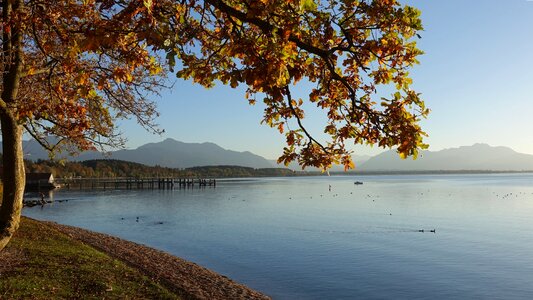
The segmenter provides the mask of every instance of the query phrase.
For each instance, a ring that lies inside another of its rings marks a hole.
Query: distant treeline
[[[264,168],[256,169],[248,167],[234,166],[207,166],[203,167],[195,167],[184,169],[188,172],[200,177],[213,177],[217,178],[226,177],[260,177],[283,176],[297,176],[305,175],[305,172],[297,172],[289,169],[279,168]]]
[[[183,178],[187,177],[191,178],[195,177],[208,178],[241,177],[289,176],[304,175],[307,173],[301,172],[296,172],[288,169],[280,168],[274,168],[256,169],[247,167],[235,166],[213,166],[197,167],[182,169],[171,168],[159,166],[149,166],[137,163],[119,160],[105,159],[100,160],[90,160],[78,162],[61,162],[46,160],[30,161],[26,161],[26,171],[38,173],[51,173],[58,178],[101,178],[124,177],[144,178],[149,177],[166,177]]]

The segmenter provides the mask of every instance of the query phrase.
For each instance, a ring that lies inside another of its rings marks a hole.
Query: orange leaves
[[[132,72],[133,71],[128,68],[122,67],[118,67],[113,70],[113,74],[112,76],[113,80],[117,83],[125,82],[130,84],[133,80],[133,76]]]
[[[351,169],[354,169],[355,167],[355,165],[350,155],[344,155],[341,160],[341,164],[344,165],[344,170],[345,172]]]
[[[282,134],[284,131],[284,125],[285,124],[281,123],[277,125],[279,126],[277,127],[280,134]]]
[[[36,108],[42,130],[67,136],[83,147],[90,144],[83,137],[113,137],[113,118],[133,116],[146,128],[153,128],[154,105],[143,92],[156,92],[165,69],[177,69],[176,76],[210,87],[218,81],[236,88],[240,83],[248,86],[246,98],[252,105],[259,94],[264,99],[265,107],[263,122],[285,135],[287,144],[279,161],[286,164],[296,160],[303,166],[327,168],[336,162],[353,169],[349,144],[376,144],[382,147],[397,147],[400,155],[416,155],[419,148],[425,147],[423,140],[425,134],[417,123],[429,112],[418,94],[412,90],[408,69],[417,63],[416,57],[422,53],[412,39],[422,27],[418,10],[407,6],[402,8],[396,0],[328,1],[305,0],[217,1],[183,1],[179,4],[165,0],[120,1],[84,2],[47,1],[43,9],[34,7],[31,17],[37,39],[28,41],[27,64],[30,75],[26,82],[38,91],[27,91],[20,113],[36,122],[29,108]],[[322,128],[327,141],[316,138],[306,129],[305,102],[312,103],[327,119]],[[289,89],[297,83],[310,90],[306,99],[292,100]],[[395,88],[393,96],[377,106],[375,99],[383,93],[382,86],[388,91]],[[50,71],[50,81],[32,71],[45,67]],[[34,98],[42,99],[38,108],[30,105]],[[161,51],[167,65],[162,65],[157,56]]]
[[[88,72],[82,72],[76,76],[75,80],[77,83],[78,84],[82,86],[86,84],[88,82],[90,75],[90,73]]]
[[[119,146],[121,139],[116,133],[113,122],[116,118],[135,117],[142,126],[155,132],[159,131],[153,122],[156,112],[152,101],[145,95],[156,93],[163,84],[164,69],[156,53],[155,42],[160,40],[154,21],[152,13],[164,5],[171,9],[171,3],[164,0],[123,1],[46,1],[37,2],[25,1],[24,13],[3,22],[24,28],[23,71],[18,97],[13,108],[21,123],[36,136],[56,135],[66,138],[66,144],[83,149],[93,148],[95,142]]]
[[[30,76],[35,74],[36,72],[36,68],[32,66],[33,67],[28,68],[27,73],[26,71],[26,76]]]
[[[373,0],[380,5],[392,6],[397,5],[397,1],[395,0]]]
[[[105,77],[100,77],[98,81],[97,87],[98,91],[99,89],[100,91],[109,86],[107,81]]]
[[[328,167],[335,163],[341,163],[347,168],[354,168],[349,155],[349,144],[376,144],[382,147],[398,146],[398,151],[406,155],[416,155],[418,148],[425,147],[422,139],[425,135],[418,123],[428,112],[418,94],[412,91],[408,69],[417,63],[416,57],[422,53],[411,39],[422,29],[419,11],[409,6],[401,7],[397,0],[328,1],[302,0],[266,0],[247,2],[245,6],[240,2],[205,1],[204,6],[180,5],[180,14],[171,23],[180,38],[174,38],[162,47],[170,55],[169,62],[173,67],[175,57],[181,59],[182,67],[177,73],[179,77],[191,79],[208,87],[218,80],[233,87],[243,83],[248,85],[246,97],[252,105],[257,94],[264,95],[265,110],[263,122],[285,134],[287,145],[278,161],[286,164],[296,160],[303,166]],[[303,100],[295,101],[290,96],[289,88],[299,82],[306,88],[310,82],[314,85],[304,101],[313,103],[327,118],[323,133],[330,137],[327,143],[317,140],[306,128]],[[391,99],[384,99],[381,107],[374,101],[384,84],[386,90],[397,88]]]

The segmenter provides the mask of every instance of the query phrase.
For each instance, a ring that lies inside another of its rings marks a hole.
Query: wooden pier
[[[57,178],[54,182],[62,188],[71,190],[72,189],[82,190],[91,189],[115,190],[122,189],[171,189],[192,188],[196,187],[200,188],[211,187],[216,187],[216,179],[179,178],[79,178],[67,179]]]

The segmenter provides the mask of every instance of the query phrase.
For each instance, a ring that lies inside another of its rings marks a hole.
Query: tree
[[[26,131],[51,151],[60,147],[70,151],[90,149],[99,146],[120,146],[123,142],[112,123],[115,119],[134,116],[142,126],[159,133],[153,119],[157,115],[154,104],[150,99],[161,87],[168,68],[179,76],[209,87],[218,82],[235,87],[243,83],[249,88],[245,96],[252,105],[260,97],[266,106],[263,122],[285,134],[288,144],[279,160],[287,164],[295,159],[304,166],[330,167],[333,163],[342,163],[348,168],[353,166],[346,146],[348,142],[374,144],[384,147],[396,146],[401,156],[417,155],[417,149],[425,147],[422,141],[424,134],[418,123],[428,112],[418,94],[410,88],[411,81],[407,72],[421,53],[413,39],[422,28],[418,10],[408,6],[403,7],[395,0],[354,1],[350,0],[259,0],[141,0],[3,0],[2,5],[2,93],[0,103],[0,116],[3,143],[4,185],[3,203],[0,209],[0,250],[5,246],[18,226],[24,185],[22,134]],[[326,144],[313,137],[304,127],[304,103],[310,103],[325,111],[328,121],[323,130],[332,138]],[[315,84],[305,100],[292,98],[291,88],[299,82],[309,82]],[[391,98],[376,103],[379,85],[395,91]],[[50,135],[60,137],[55,145],[48,144]]]
[[[175,18],[162,24],[173,24],[164,31],[180,33],[173,36],[167,34],[166,47],[170,57],[179,57],[183,66],[177,74],[209,87],[217,80],[235,87],[241,83],[249,86],[246,96],[252,104],[260,97],[266,105],[263,122],[286,134],[287,146],[278,161],[287,164],[295,159],[303,166],[327,167],[340,162],[348,168],[354,167],[345,145],[351,140],[357,144],[377,144],[382,147],[396,146],[401,156],[417,155],[417,149],[425,147],[421,139],[425,134],[418,125],[419,120],[429,114],[418,94],[410,89],[411,81],[407,70],[417,62],[416,57],[422,53],[412,40],[422,28],[419,11],[409,6],[401,7],[397,0],[377,0],[369,1],[335,0],[324,1],[302,0],[287,1],[275,0],[247,1],[206,0],[188,2],[180,6]],[[332,138],[327,144],[318,142],[304,126],[304,103],[311,103],[324,110],[329,120],[323,131]],[[302,80],[316,84],[306,99],[293,99],[290,88]],[[378,106],[374,100],[379,84],[395,91],[390,99],[382,98]]]
[[[154,103],[147,98],[161,87],[161,78],[164,74],[159,58],[146,44],[154,24],[149,4],[142,1],[74,1],[4,0],[2,4],[2,91],[0,103],[0,116],[3,145],[3,182],[5,186],[0,214],[0,250],[4,247],[18,227],[25,183],[22,143],[22,135],[25,130],[50,151],[60,147],[69,151],[91,149],[98,145],[118,146],[123,142],[113,126],[113,119],[133,116],[145,127],[157,131],[152,119],[156,115]],[[54,145],[48,144],[49,136],[60,137]]]

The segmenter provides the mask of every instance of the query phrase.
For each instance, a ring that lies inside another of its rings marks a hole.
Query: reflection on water
[[[279,299],[428,298],[527,298],[533,294],[533,230],[533,174],[515,175],[467,175],[326,177],[281,179],[277,178],[220,182],[215,189],[100,191],[93,192],[59,191],[52,195],[56,202],[41,209],[37,207],[25,209],[24,214],[34,218],[52,220],[114,235],[158,248],[198,263]],[[363,181],[364,185],[355,185],[354,181]],[[66,198],[69,202],[57,203]]]

